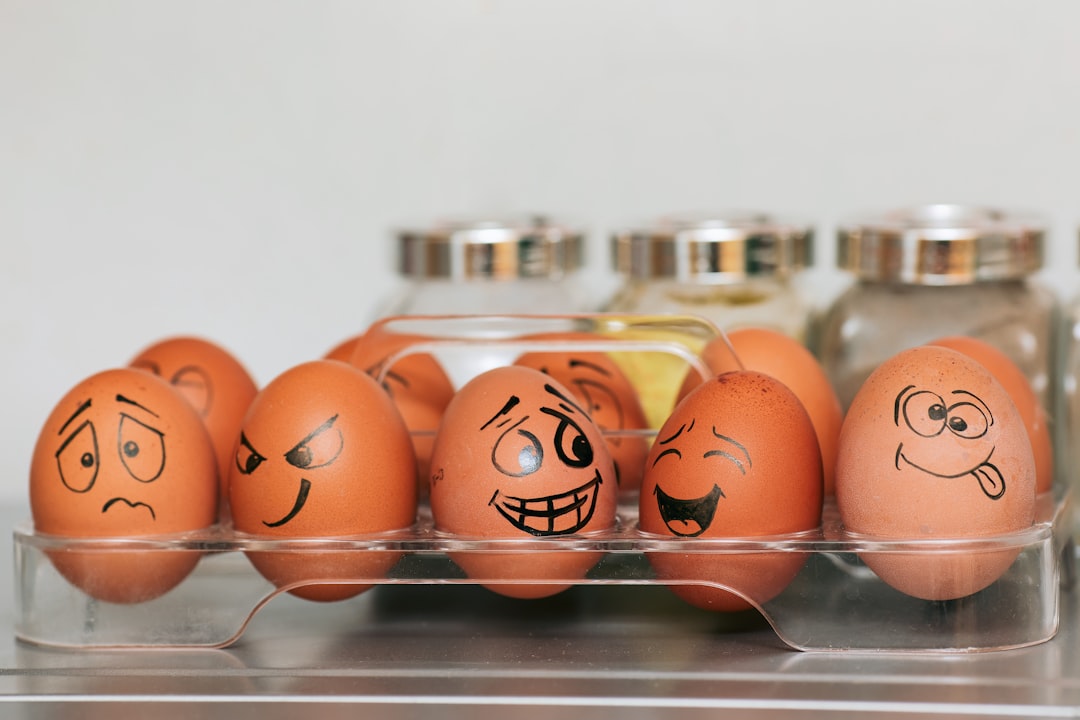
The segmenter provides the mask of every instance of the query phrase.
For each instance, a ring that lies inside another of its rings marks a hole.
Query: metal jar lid
[[[981,281],[1021,278],[1042,268],[1045,230],[1044,224],[1034,216],[1007,213],[996,209],[946,204],[935,204],[899,210],[842,224],[838,229],[837,263],[840,268],[853,272],[858,278],[909,284],[940,285],[968,284]]]
[[[717,215],[663,218],[651,227],[615,232],[612,237],[612,262],[617,273],[637,279],[674,279],[681,282],[704,284],[730,284],[754,277],[786,275],[812,264],[813,229],[807,226],[781,221],[765,213],[731,213]]]
[[[523,278],[558,278],[581,267],[584,261],[584,234],[581,230],[553,222],[543,216],[530,216],[523,219],[446,221],[421,230],[401,230],[397,234],[399,248],[398,269],[403,276],[418,279],[484,280],[505,280]]]

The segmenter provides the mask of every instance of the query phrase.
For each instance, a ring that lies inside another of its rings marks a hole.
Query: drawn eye
[[[984,436],[988,430],[989,422],[987,415],[981,408],[971,402],[960,402],[948,408],[948,426],[950,431],[957,436],[966,439],[974,439]]]
[[[95,482],[99,467],[99,454],[95,428],[90,421],[85,421],[65,440],[56,453],[59,473],[64,486],[75,493],[84,493],[91,489]]]
[[[148,483],[156,480],[164,469],[165,455],[164,436],[160,431],[126,414],[121,414],[118,435],[118,449],[122,463],[132,477],[141,482]]]
[[[239,445],[235,459],[235,463],[238,470],[244,475],[248,475],[254,472],[266,459],[256,451],[243,433],[241,433]]]
[[[194,366],[185,366],[177,371],[173,376],[170,382],[188,401],[198,412],[204,418],[210,411],[212,400],[212,386],[208,374],[201,368]]]
[[[587,467],[593,463],[593,449],[591,444],[580,427],[569,418],[558,413],[550,413],[561,419],[555,433],[554,442],[557,455],[561,461],[569,467],[578,468]]]
[[[903,407],[903,417],[909,428],[921,437],[935,437],[944,431],[948,414],[948,409],[940,396],[930,391],[920,391],[914,393],[904,400]]]
[[[624,427],[622,407],[617,396],[613,393],[611,389],[595,382],[589,381],[579,381],[575,383],[585,403],[587,412],[590,416],[594,416],[610,408],[617,419],[615,428],[620,429]]]
[[[493,466],[502,474],[512,477],[523,477],[538,471],[543,464],[544,450],[538,438],[532,433],[518,427],[528,418],[526,417],[510,427],[499,436],[494,445],[491,458]]]
[[[338,456],[343,448],[343,437],[340,431],[332,426],[339,416],[335,415],[320,426],[285,454],[286,461],[295,467],[302,469],[314,469],[331,464]]]

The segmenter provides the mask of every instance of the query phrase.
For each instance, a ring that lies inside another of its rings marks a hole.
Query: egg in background
[[[242,418],[257,391],[257,386],[251,375],[239,360],[223,347],[203,338],[183,336],[163,338],[143,349],[128,363],[130,367],[144,369],[167,380],[195,409],[206,426],[214,445],[220,480],[220,505],[223,517],[227,517],[227,478],[233,455],[235,441]]]
[[[593,351],[530,351],[517,358],[514,365],[534,368],[552,377],[569,389],[603,433],[615,467],[616,479],[621,494],[636,496],[640,485],[649,444],[647,437],[624,432],[648,430],[648,423],[634,387],[618,365],[606,353]],[[598,337],[585,333],[553,333],[529,337],[537,340],[596,341]]]
[[[188,402],[163,379],[131,367],[103,371],[81,381],[60,400],[44,423],[33,452],[29,484],[31,509],[36,531],[71,538],[153,538],[209,528],[216,521],[218,509],[218,478],[214,447],[203,422]],[[181,582],[198,563],[197,551],[70,551],[49,552],[50,561],[67,580],[95,599],[115,603],[138,603],[162,595]]]
[[[280,539],[326,538],[367,535],[409,528],[415,521],[417,506],[415,461],[408,429],[390,398],[373,378],[347,363],[334,360],[315,360],[290,368],[268,383],[253,400],[242,422],[235,458],[230,470],[230,497],[234,527],[238,532],[257,537]],[[395,551],[296,551],[250,551],[247,556],[260,573],[277,587],[306,582],[289,592],[308,600],[331,601],[352,597],[371,586],[357,581],[381,579],[401,556]]]
[[[833,495],[837,447],[843,414],[839,400],[823,368],[813,354],[798,341],[778,331],[766,328],[745,327],[730,331],[724,336],[718,336],[707,343],[700,354],[706,365],[714,374],[743,369],[762,372],[776,378],[793,391],[811,417],[822,457],[825,496]],[[690,369],[679,392],[680,400],[703,380],[695,369]]]
[[[1033,523],[1036,497],[1035,460],[1023,419],[1008,393],[986,368],[966,355],[947,348],[929,345],[904,350],[878,366],[856,393],[841,428],[836,479],[836,506],[846,530],[874,539],[947,540],[990,537],[1023,530]],[[928,600],[949,600],[973,594],[997,580],[1015,560],[1019,548],[979,552],[934,548],[923,553],[863,552],[862,559],[885,583],[909,595]]]
[[[1054,469],[1053,451],[1048,416],[1029,380],[1017,364],[1005,353],[983,340],[966,336],[950,336],[937,339],[927,344],[949,348],[965,354],[983,365],[1004,388],[1017,406],[1028,434],[1034,455],[1036,472],[1036,488],[1039,493],[1050,491],[1053,483]]]
[[[421,496],[426,494],[432,448],[443,412],[455,393],[452,382],[438,360],[429,353],[408,354],[393,362],[391,367],[386,366],[393,356],[412,345],[429,341],[428,337],[390,332],[379,326],[375,326],[353,340],[350,345],[337,350],[351,364],[375,378],[382,376],[381,384],[393,401],[411,434],[417,468],[417,486]]]
[[[503,366],[481,373],[461,387],[447,408],[432,451],[430,501],[435,530],[451,535],[485,539],[519,539],[529,547],[521,552],[451,552],[451,557],[468,575],[495,592],[512,597],[535,598],[556,594],[586,574],[601,558],[600,552],[569,550],[543,551],[540,541],[607,530],[614,527],[617,495],[613,463],[600,431],[567,387],[536,369],[520,366]]]
[[[646,469],[639,498],[639,529],[658,536],[683,539],[742,538],[785,535],[819,529],[823,503],[822,463],[812,420],[795,394],[780,381],[756,370],[724,372],[698,385],[678,404],[657,435],[646,462]],[[655,551],[647,555],[659,579],[720,584],[739,594],[703,584],[672,584],[671,589],[687,602],[704,609],[732,612],[752,607],[747,598],[760,606],[780,594],[807,561],[805,553],[775,552],[745,553],[689,550],[685,552]]]

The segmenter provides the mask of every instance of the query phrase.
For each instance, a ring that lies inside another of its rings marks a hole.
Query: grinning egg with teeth
[[[617,491],[613,462],[600,430],[568,388],[533,367],[510,366],[492,369],[472,379],[457,392],[445,411],[432,451],[430,487],[431,512],[437,531],[466,538],[521,539],[523,552],[460,552],[450,554],[468,575],[498,593],[512,597],[533,598],[555,594],[582,577],[599,560],[600,554],[562,547],[546,552],[542,542],[608,529],[614,525]]]
[[[417,507],[415,458],[407,427],[390,397],[375,380],[359,369],[338,360],[315,360],[288,369],[259,391],[243,419],[230,472],[229,490],[234,529],[249,536],[293,539],[359,536],[405,529],[413,524]],[[340,600],[362,592],[383,575],[398,559],[398,553],[350,551],[252,551],[247,555],[256,569],[276,586],[302,598],[319,601]]]
[[[669,581],[674,592],[689,603],[708,610],[737,611],[765,603],[783,591],[806,561],[803,553],[742,553],[694,543],[698,540],[756,538],[815,530],[820,526],[823,497],[822,460],[812,420],[792,390],[775,378],[753,370],[722,373],[696,387],[678,404],[657,435],[647,458],[639,500],[639,524],[641,531],[673,541],[647,555],[659,579]]]

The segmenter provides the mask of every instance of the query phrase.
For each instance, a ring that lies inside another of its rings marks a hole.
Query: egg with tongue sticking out
[[[548,550],[544,543],[609,529],[614,525],[617,493],[613,463],[600,430],[567,388],[543,373],[530,367],[511,366],[495,368],[472,379],[457,392],[446,409],[431,455],[430,502],[432,515],[437,531],[462,538],[520,540],[521,552],[454,551],[450,556],[468,575],[497,593],[513,597],[532,598],[555,594],[582,577],[599,560],[600,554],[559,545]]]

